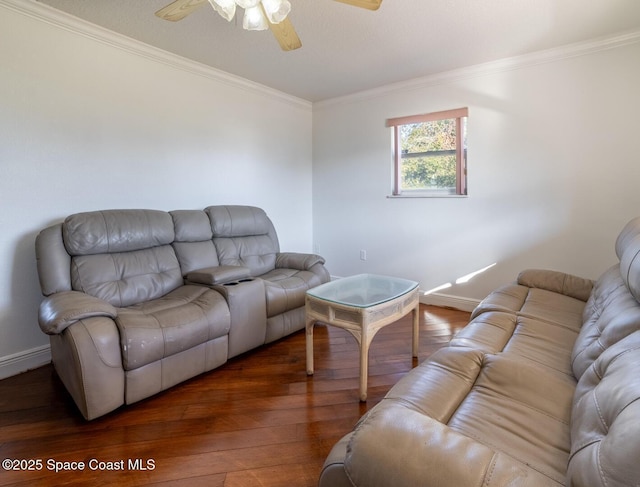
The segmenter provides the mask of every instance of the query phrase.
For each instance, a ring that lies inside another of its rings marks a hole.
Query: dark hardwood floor
[[[315,357],[315,376],[307,377],[305,370],[305,336],[304,331],[231,360],[223,366],[146,400],[90,422],[84,421],[50,365],[0,381],[0,460],[4,460],[0,475],[0,485],[37,486],[68,485],[128,485],[236,487],[241,486],[315,486],[324,460],[335,442],[352,429],[359,417],[379,402],[393,384],[451,338],[469,320],[469,313],[421,305],[419,360],[411,359],[411,324],[409,316],[379,331],[370,348],[368,401],[362,404],[358,399],[358,355],[356,342],[346,331],[332,327],[316,326],[314,333]],[[6,470],[7,463],[25,470]],[[84,462],[83,470],[69,462]],[[55,473],[55,466],[69,469]]]

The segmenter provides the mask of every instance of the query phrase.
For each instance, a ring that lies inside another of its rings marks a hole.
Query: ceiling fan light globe
[[[287,17],[290,12],[291,8],[291,3],[287,0],[262,0],[262,4],[264,8],[266,14],[270,22],[274,24],[280,23],[282,21]]]
[[[236,4],[235,0],[209,0],[209,2],[216,12],[228,21],[232,20],[235,14],[236,10]]]
[[[243,28],[246,30],[264,30],[268,29],[268,23],[267,19],[264,14],[262,8],[255,6],[250,8],[245,9],[243,20]]]
[[[261,0],[235,0],[235,3],[239,6],[246,10],[255,7],[259,5],[260,1]]]

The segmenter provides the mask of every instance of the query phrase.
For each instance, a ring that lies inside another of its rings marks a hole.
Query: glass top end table
[[[315,298],[351,306],[364,308],[376,305],[404,294],[418,287],[417,282],[400,278],[383,276],[371,274],[360,274],[349,277],[338,279],[318,286],[309,290],[307,294]]]
[[[351,333],[359,344],[360,354],[360,384],[359,393],[361,401],[366,401],[367,394],[368,360],[369,347],[376,333],[382,328],[398,320],[410,312],[413,312],[413,329],[412,352],[414,358],[418,356],[419,299],[418,282],[392,277],[370,274],[361,274],[325,283],[306,292],[306,349],[307,375],[314,375],[313,354],[313,327],[318,322],[342,328]]]

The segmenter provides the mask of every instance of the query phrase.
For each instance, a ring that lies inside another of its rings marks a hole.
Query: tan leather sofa
[[[52,359],[57,372],[85,418],[92,419],[157,393],[189,378],[222,365],[230,358],[304,328],[304,301],[306,290],[330,279],[322,258],[316,254],[281,253],[274,225],[262,209],[248,206],[212,206],[202,210],[180,210],[168,212],[153,210],[108,210],[75,214],[39,233],[36,240],[36,258],[41,288],[45,298],[39,309],[39,325],[50,336]]]
[[[326,460],[319,482],[321,487],[484,486],[628,486],[640,486],[640,268],[640,218],[626,225],[615,243],[619,261],[594,282],[554,271],[532,270],[521,272],[516,282],[494,291],[474,311],[470,323],[446,346],[410,372],[392,388],[386,397],[359,421],[354,430],[336,444]]]

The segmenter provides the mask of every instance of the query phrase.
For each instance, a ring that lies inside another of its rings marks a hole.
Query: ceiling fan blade
[[[177,0],[159,10],[154,14],[157,16],[165,20],[173,21],[177,21],[181,20],[187,16],[207,2],[207,0]]]
[[[336,1],[354,6],[371,10],[377,10],[380,6],[383,0],[334,0]]]
[[[276,24],[269,22],[269,27],[283,51],[291,51],[300,48],[302,44],[289,18],[288,17]]]

